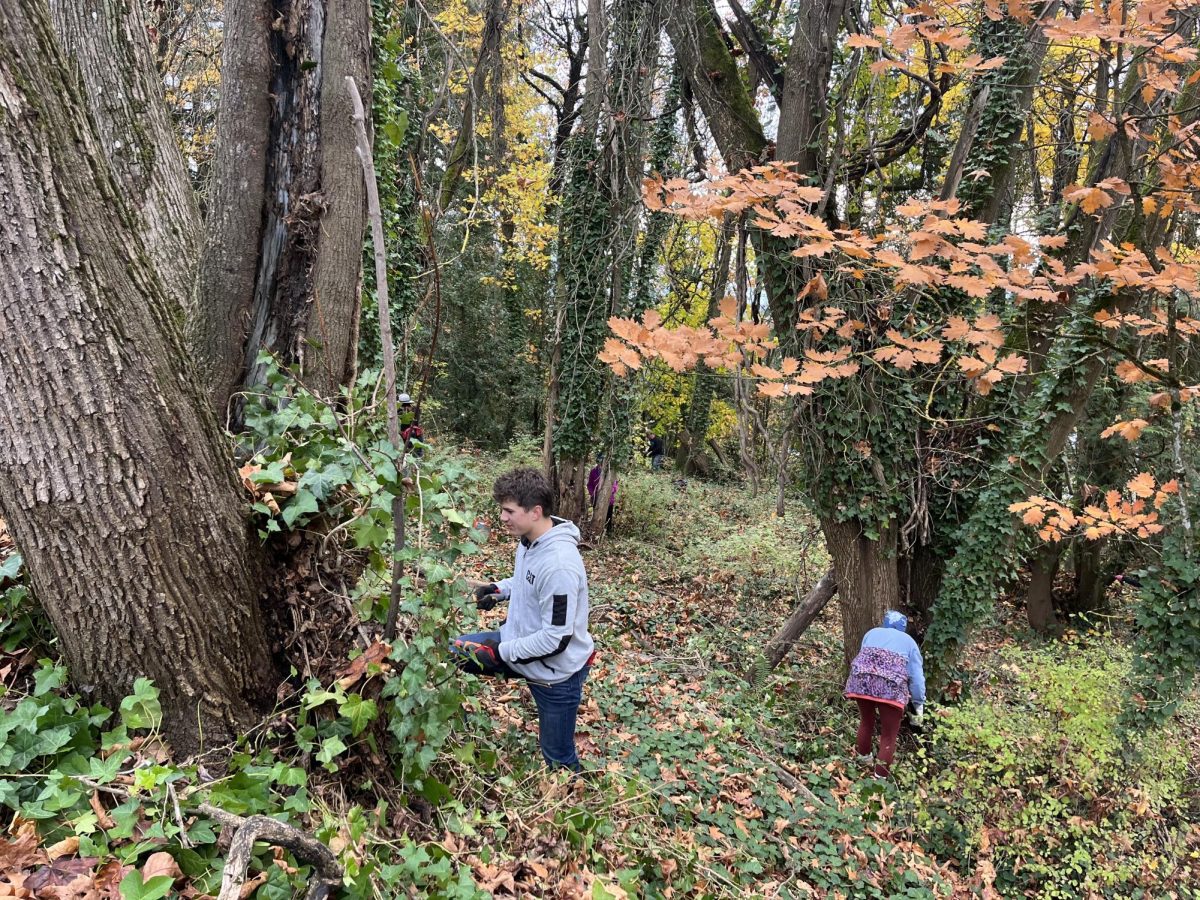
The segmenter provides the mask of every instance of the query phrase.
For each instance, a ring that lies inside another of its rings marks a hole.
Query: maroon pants
[[[873,739],[877,715],[880,722],[880,742],[875,773],[882,776],[887,776],[894,756],[903,710],[890,704],[857,698],[860,714],[860,722],[856,742],[856,753],[867,757],[872,751]]]

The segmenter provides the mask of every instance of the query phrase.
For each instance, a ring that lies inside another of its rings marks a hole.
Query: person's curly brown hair
[[[501,475],[496,479],[493,489],[493,498],[497,503],[514,502],[526,510],[531,510],[536,506],[541,506],[544,515],[548,516],[553,515],[555,496],[547,480],[541,471],[528,467],[513,469]]]

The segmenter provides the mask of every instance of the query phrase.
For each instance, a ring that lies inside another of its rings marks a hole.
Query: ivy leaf
[[[378,709],[376,703],[372,700],[363,698],[357,694],[349,694],[339,706],[339,713],[351,723],[351,737],[358,737],[363,731],[378,715]]]
[[[282,462],[278,461],[269,464],[265,467],[257,470],[248,472],[247,477],[254,485],[271,484],[279,484],[286,480]]]
[[[157,729],[161,723],[162,713],[159,697],[159,692],[150,679],[141,676],[135,681],[133,693],[122,700],[118,711],[123,722],[127,729]]]
[[[0,563],[0,583],[9,580],[15,580],[19,575],[23,562],[21,555],[18,553],[14,553]]]
[[[322,741],[321,747],[316,756],[317,760],[328,767],[332,762],[335,757],[345,752],[348,748],[346,744],[337,736],[331,736]]]
[[[395,120],[384,123],[382,130],[387,139],[395,146],[399,146],[403,144],[408,125],[408,116],[406,110],[400,110]]]
[[[159,900],[167,895],[173,884],[173,879],[165,875],[153,876],[144,882],[140,872],[133,870],[121,882],[119,887],[123,900]]]
[[[282,512],[282,519],[290,529],[301,516],[319,512],[318,497],[310,491],[300,489]]]
[[[350,481],[352,474],[350,470],[337,463],[332,463],[320,468],[311,468],[305,472],[298,482],[300,492],[308,491],[319,500],[324,500],[334,491]]]

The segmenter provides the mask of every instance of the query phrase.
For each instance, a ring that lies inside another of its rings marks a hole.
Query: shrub
[[[923,800],[913,808],[920,829],[926,831],[934,853],[971,861],[977,878],[1006,896],[1022,895],[1046,898],[1092,896],[1131,896],[1130,885],[1161,889],[1158,879],[1184,838],[1169,826],[1181,797],[1187,759],[1169,731],[1144,736],[1136,760],[1125,758],[1116,726],[1130,666],[1129,653],[1110,643],[1088,646],[1078,641],[1042,649],[1003,648],[978,695],[936,713],[932,735],[917,752],[918,766],[898,769],[906,787]]]
[[[674,511],[679,499],[679,491],[669,479],[662,474],[639,471],[618,474],[619,486],[616,511],[614,515],[614,527],[618,533],[652,541],[663,537],[667,532],[670,523],[676,520]]]

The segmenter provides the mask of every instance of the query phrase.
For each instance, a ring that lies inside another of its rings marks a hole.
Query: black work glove
[[[489,610],[493,609],[501,598],[500,592],[498,587],[494,582],[477,587],[474,592],[477,608],[480,610]]]
[[[485,665],[499,669],[503,669],[505,665],[500,655],[500,641],[490,638],[480,642],[479,646],[475,650],[475,654],[478,660]]]

